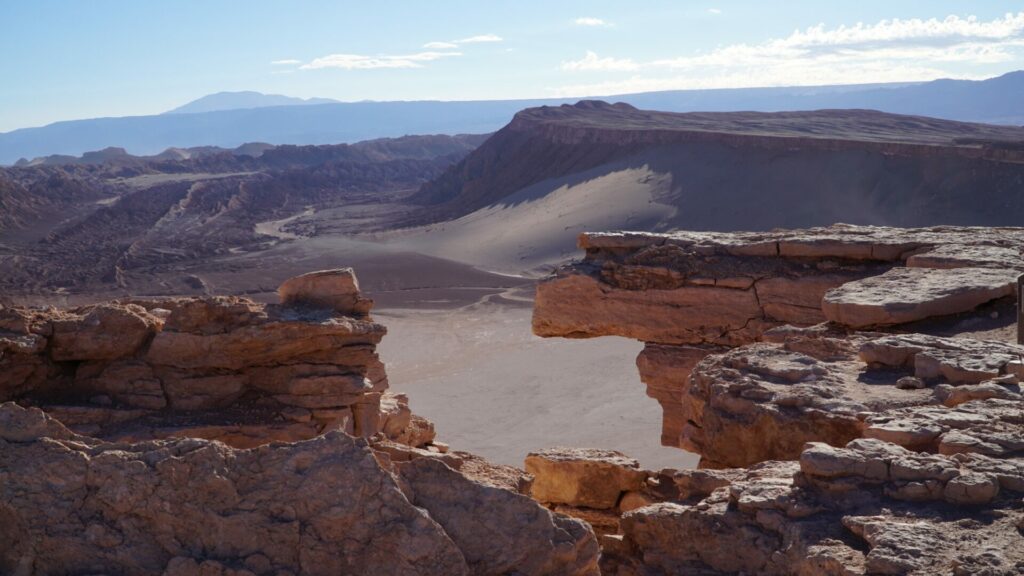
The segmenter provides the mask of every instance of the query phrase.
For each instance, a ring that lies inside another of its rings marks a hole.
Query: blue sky
[[[337,1],[181,0],[177,2],[4,0],[0,2],[0,131],[70,119],[159,113],[212,92],[243,90],[345,100],[486,99],[598,95],[662,89],[930,80],[937,77],[984,78],[1024,67],[1024,7],[1020,2],[915,0],[837,2],[790,0],[783,2],[707,0],[681,1],[465,1],[461,0],[348,2]]]

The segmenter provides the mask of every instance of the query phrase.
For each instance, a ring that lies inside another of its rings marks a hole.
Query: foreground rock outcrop
[[[860,439],[840,449],[823,443],[809,443],[796,462],[769,461],[744,469],[681,472],[677,478],[683,490],[678,501],[661,503],[627,513],[622,522],[624,535],[616,551],[606,549],[608,573],[631,574],[723,573],[790,574],[976,574],[1009,575],[1024,572],[1024,483],[1024,460],[997,460],[973,453],[950,456],[913,452],[880,440]]]
[[[832,320],[841,330],[890,327],[943,315],[965,313],[978,306],[1013,300],[1017,276],[1024,272],[1024,229],[959,228],[899,229],[837,225],[829,228],[765,233],[587,233],[580,236],[580,247],[587,251],[584,260],[564,268],[538,286],[533,322],[534,332],[541,336],[584,337],[615,335],[637,339],[647,343],[637,362],[649,395],[659,400],[664,410],[662,443],[691,449],[699,441],[700,412],[707,399],[690,381],[690,373],[704,356],[762,340],[769,331],[789,325],[808,326]],[[839,354],[856,356],[856,349],[844,344]],[[846,338],[823,338],[824,345]]]
[[[135,443],[110,443],[74,434],[40,410],[0,404],[0,480],[5,498],[0,503],[0,573],[16,575],[65,573],[190,574],[278,574],[508,574],[517,565],[523,574],[596,574],[597,546],[590,528],[582,522],[549,512],[524,495],[476,481],[429,457],[393,464],[366,441],[335,431],[312,440],[290,444],[276,443],[241,451],[218,442],[193,438]],[[506,518],[483,529],[479,528],[491,518]]]
[[[434,442],[433,424],[411,413],[406,396],[389,392],[385,370],[374,349],[386,331],[368,315],[373,302],[362,296],[352,270],[342,269],[296,277],[282,284],[280,305],[263,305],[244,298],[218,297],[113,302],[69,310],[8,307],[0,312],[0,573],[20,576],[70,573],[180,576],[198,574],[233,576],[305,574],[488,575],[598,575],[598,544],[589,524],[545,508],[529,497],[531,476]]]
[[[644,493],[653,503],[619,511],[610,529],[601,530],[603,573],[648,576],[675,574],[1024,574],[1024,350],[1006,339],[1013,331],[1016,279],[1024,270],[1024,229],[941,228],[912,230],[836,226],[825,229],[757,234],[584,234],[580,242],[588,255],[539,286],[533,328],[541,336],[587,337],[617,334],[646,342],[637,362],[641,377],[664,410],[662,442],[700,453],[702,470],[646,472],[658,489]],[[563,484],[573,479],[574,469],[538,468],[536,484]],[[664,478],[673,477],[675,491],[666,489]]]

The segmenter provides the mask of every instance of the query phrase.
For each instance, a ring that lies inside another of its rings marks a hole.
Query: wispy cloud
[[[463,56],[462,52],[455,50],[462,45],[469,44],[504,41],[500,36],[493,34],[482,34],[451,41],[433,41],[423,45],[424,51],[406,54],[392,55],[385,54],[371,55],[344,53],[330,54],[305,63],[298,60],[282,60],[271,62],[276,65],[294,65],[300,70],[328,69],[330,68],[348,70],[396,69],[423,68],[426,63],[442,59]]]
[[[299,60],[295,59],[282,59],[280,60],[275,60],[270,63],[272,65],[278,66],[297,65],[303,63]]]
[[[616,58],[608,57],[602,58],[592,51],[587,51],[583,59],[572,61],[567,61],[562,63],[562,69],[569,71],[628,71],[641,69],[641,65],[629,58]]]
[[[574,24],[579,26],[598,27],[607,27],[611,25],[610,23],[602,19],[594,17],[582,17],[576,18],[573,22]]]
[[[718,15],[722,14],[722,10],[717,8],[709,8],[708,7],[707,12],[714,15]]]
[[[503,38],[494,34],[485,34],[481,35],[476,35],[456,40],[446,41],[434,41],[424,44],[422,48],[431,49],[441,49],[443,50],[456,48],[464,44],[485,43],[502,42]]]
[[[298,67],[304,70],[332,68],[351,70],[422,68],[424,63],[450,57],[462,56],[460,52],[438,52],[430,51],[401,55],[381,55],[373,56],[353,54],[333,54],[318,58]]]
[[[485,34],[483,35],[476,35],[454,41],[456,44],[479,43],[498,42],[502,42],[503,38],[494,34]]]
[[[956,63],[989,64],[1012,61],[1024,52],[1024,11],[985,21],[972,17],[949,16],[943,19],[901,19],[883,20],[877,23],[829,28],[822,24],[758,44],[736,44],[693,55],[667,57],[644,61],[600,55],[589,50],[580,60],[562,62],[562,70],[595,73],[635,72],[634,76],[554,88],[552,92],[560,96],[591,95],[666,89],[819,84],[927,80],[950,75],[950,65]]]

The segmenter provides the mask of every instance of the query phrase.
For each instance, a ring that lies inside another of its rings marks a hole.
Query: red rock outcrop
[[[0,311],[0,573],[22,576],[74,572],[91,573],[248,576],[293,574],[552,575],[596,576],[599,547],[589,524],[543,507],[528,496],[532,476],[434,442],[433,424],[411,412],[405,395],[391,393],[375,347],[386,331],[369,316],[371,302],[361,295],[352,270],[319,271],[284,282],[281,305],[264,305],[238,297],[179,298],[156,301],[123,301],[69,310],[10,308]]]
[[[233,575],[328,574],[477,575],[509,573],[514,566],[522,574],[597,575],[597,544],[589,527],[582,522],[550,512],[523,495],[476,480],[428,457],[395,463],[365,440],[334,431],[311,440],[294,443],[274,443],[247,450],[234,449],[222,443],[192,438],[134,443],[111,443],[74,434],[44,412],[8,403],[0,405],[0,478],[4,497],[0,502],[0,573],[18,575],[78,572],[139,575],[229,574]]]
[[[837,226],[825,229],[759,234],[584,234],[579,244],[588,252],[584,261],[563,269],[538,288],[533,329],[542,336],[586,337],[617,334],[647,342],[636,363],[649,392],[664,408],[663,442],[700,453],[702,469],[674,473],[676,491],[649,492],[654,503],[623,511],[615,533],[602,529],[603,573],[641,576],[676,574],[1024,574],[1024,402],[1019,381],[1024,374],[1024,347],[1006,342],[936,335],[977,332],[1012,306],[1016,278],[1023,270],[1024,229],[935,229],[903,230]],[[546,472],[569,480],[573,471],[549,468]]]
[[[361,295],[351,269],[318,272],[289,280],[283,284],[281,305],[263,305],[244,298],[225,296],[144,301],[121,301],[69,310],[10,308],[0,310],[0,367],[0,400],[14,400],[48,410],[77,432],[109,440],[137,440],[168,437],[204,437],[245,449],[274,440],[291,441],[309,439],[334,428],[365,437],[384,432],[391,438],[422,447],[433,439],[432,425],[410,414],[406,397],[388,392],[387,377],[374,348],[387,331],[368,316],[371,302]]]
[[[584,337],[615,335],[638,339],[647,344],[636,362],[649,393],[664,407],[662,443],[692,449],[699,440],[700,414],[707,399],[690,381],[691,371],[705,355],[762,340],[768,331],[788,325],[808,326],[834,319],[853,328],[891,326],[944,314],[967,312],[978,305],[1014,295],[1014,278],[1024,270],[1019,250],[1024,246],[1024,229],[956,228],[900,229],[838,225],[826,228],[764,233],[585,233],[578,242],[587,254],[580,262],[564,268],[538,286],[533,322],[534,332],[541,336]],[[909,275],[925,275],[931,280],[908,282]],[[821,346],[839,341],[827,338],[817,341]],[[857,351],[848,348],[838,352],[849,356]]]
[[[915,452],[879,440],[859,439],[840,449],[823,443],[809,443],[796,462],[769,461],[744,469],[716,472],[717,483],[690,478],[708,474],[700,470],[679,473],[680,485],[690,489],[676,501],[656,504],[627,513],[622,520],[623,540],[614,553],[605,548],[605,574],[731,573],[845,575],[860,574],[1017,574],[1024,569],[1024,503],[1024,460],[999,460],[976,454],[949,456]]]

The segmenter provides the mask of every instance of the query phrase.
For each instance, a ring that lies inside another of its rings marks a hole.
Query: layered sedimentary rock
[[[528,496],[532,476],[434,442],[433,424],[411,413],[405,395],[391,393],[375,347],[386,331],[368,315],[373,302],[362,296],[352,270],[319,271],[286,281],[280,289],[281,305],[265,305],[237,297],[180,298],[155,301],[123,301],[68,310],[11,308],[0,312],[0,573],[20,576],[66,573],[185,576],[195,574],[233,576],[304,574],[501,575],[597,575],[599,547],[589,524],[545,508]]]
[[[334,428],[365,437],[384,431],[391,437],[420,446],[433,438],[431,426],[410,413],[406,397],[388,392],[386,374],[374,348],[387,331],[368,316],[372,302],[361,295],[351,269],[319,272],[294,278],[281,285],[282,305],[262,305],[241,297],[222,296],[112,302],[68,310],[12,308],[0,309],[0,398],[42,407],[77,432],[105,439],[134,440],[165,437],[203,437],[245,448],[275,440],[292,441],[308,439]]]
[[[677,479],[683,490],[677,500],[639,509],[624,515],[622,542],[614,553],[606,549],[606,573],[625,574],[729,573],[846,575],[859,574],[1017,574],[1024,570],[1024,500],[1024,459],[1000,460],[969,452],[951,456],[914,452],[880,440],[858,439],[841,449],[822,443],[809,443],[796,462],[771,461],[736,470],[680,472]]]
[[[662,442],[700,453],[702,469],[674,472],[675,490],[647,491],[654,503],[619,513],[614,532],[601,532],[604,574],[655,576],[674,574],[1024,574],[1024,368],[1024,346],[963,336],[995,323],[1006,329],[1005,315],[1013,303],[1016,279],[1024,269],[1021,251],[1024,230],[944,228],[905,230],[837,226],[826,229],[758,234],[587,234],[580,238],[587,258],[557,273],[539,287],[533,327],[539,335],[574,337],[621,335],[647,342],[637,361],[643,381],[665,410]],[[545,473],[560,475],[563,483],[574,471],[549,467]],[[1005,338],[1009,331],[996,329],[985,333]]]
[[[557,447],[530,453],[525,460],[525,470],[533,477],[529,495],[552,510],[587,521],[601,538],[620,533],[620,516],[626,512],[673,497],[675,493],[672,476],[641,469],[637,461],[615,450]]]
[[[787,325],[808,326],[831,320],[852,328],[888,327],[945,314],[967,312],[978,305],[1013,297],[1016,277],[1024,271],[1020,252],[1024,244],[1024,229],[956,228],[900,229],[838,225],[826,228],[764,233],[585,233],[578,240],[587,255],[579,262],[563,268],[538,286],[533,322],[534,332],[542,336],[583,337],[615,335],[638,339],[647,343],[637,362],[649,395],[659,400],[664,409],[662,442],[667,445],[693,448],[705,400],[691,384],[690,373],[704,355],[763,340],[766,332]]]

